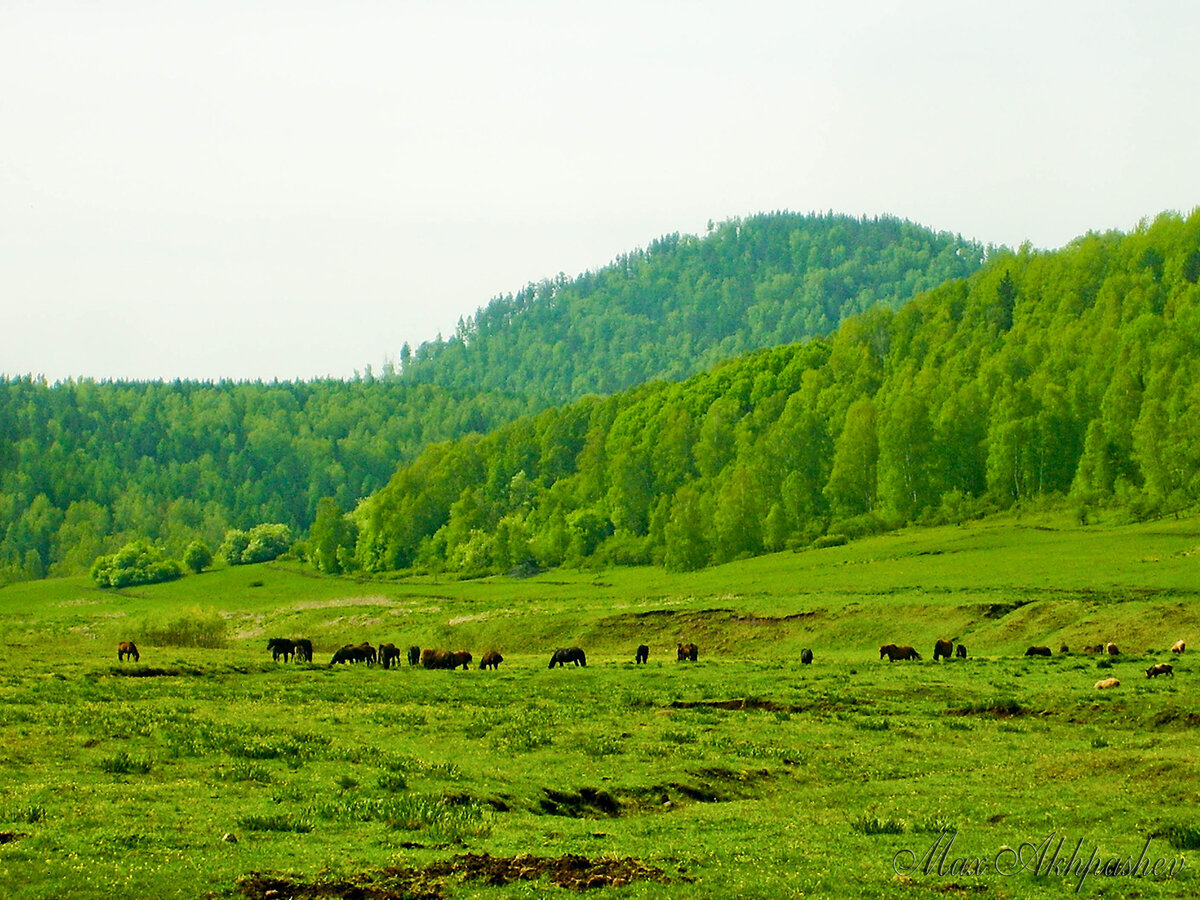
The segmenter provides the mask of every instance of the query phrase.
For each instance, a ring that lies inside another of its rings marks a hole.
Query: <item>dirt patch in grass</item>
[[[201,670],[185,668],[167,668],[146,666],[133,668],[121,668],[113,667],[107,674],[120,677],[161,677],[198,676],[204,674]]]
[[[1200,714],[1185,711],[1175,707],[1170,707],[1160,711],[1151,718],[1151,725],[1158,727],[1169,726],[1192,727],[1200,726]]]
[[[773,776],[768,769],[737,771],[722,767],[707,767],[690,772],[691,782],[675,781],[647,786],[612,790],[584,787],[574,791],[543,788],[544,797],[540,798],[532,811],[539,814],[579,818],[615,818],[628,813],[639,814],[653,810],[668,809],[691,802],[708,803],[721,803],[753,796],[758,783]]]
[[[809,711],[812,707],[778,703],[771,700],[751,697],[722,700],[685,701],[676,700],[670,704],[671,708],[680,709],[705,708],[746,711],[760,710],[793,713]]]
[[[389,868],[373,873],[364,873],[344,880],[307,882],[276,876],[253,873],[239,880],[236,893],[250,900],[328,900],[332,898],[353,898],[357,900],[443,900],[446,896],[446,881],[451,878],[497,886],[544,878],[561,887],[579,892],[602,887],[619,887],[640,881],[670,882],[663,870],[632,857],[591,859],[573,854],[552,858],[523,855],[507,858],[468,853],[421,868]]]
[[[1031,715],[1033,711],[1022,706],[1014,700],[1006,700],[1004,701],[987,701],[980,703],[971,703],[964,706],[946,710],[945,714],[951,716],[990,715],[1000,718],[1007,718]]]

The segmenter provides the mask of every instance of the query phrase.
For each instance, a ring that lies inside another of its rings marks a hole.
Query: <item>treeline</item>
[[[602,269],[569,280],[564,274],[492,301],[472,318],[461,320],[455,336],[402,350],[401,365],[405,379],[459,389],[508,389],[562,403],[590,393],[608,394],[654,379],[678,380],[707,369],[722,359],[831,332],[843,318],[881,304],[895,309],[919,292],[978,270],[986,251],[981,245],[892,217],[864,219],[832,214],[808,215],[781,212],[737,219],[713,226],[705,236],[668,235]]]
[[[155,543],[176,559],[194,539],[215,547],[228,530],[281,522],[300,535],[319,523],[317,547],[332,566],[346,560],[344,526],[332,511],[349,510],[431,443],[493,428],[568,398],[616,389],[651,377],[672,378],[693,373],[723,355],[830,330],[846,310],[858,311],[877,301],[895,305],[921,288],[977,269],[983,248],[900,220],[774,214],[716,225],[706,237],[670,236],[574,282],[561,277],[492,303],[449,341],[426,344],[402,357],[402,370],[348,382],[274,383],[154,383],[73,381],[53,385],[33,378],[0,378],[0,582],[87,571],[96,557],[140,540]],[[329,499],[323,520],[317,514],[320,499]]]
[[[475,573],[571,563],[660,563],[683,570],[777,549],[838,540],[912,522],[942,522],[1056,496],[1079,507],[1113,503],[1140,517],[1188,508],[1200,497],[1200,211],[1185,218],[1168,213],[1128,234],[1089,234],[1057,252],[1000,252],[977,275],[945,283],[895,312],[879,307],[845,322],[831,338],[756,352],[679,383],[651,383],[608,398],[590,398],[519,420],[490,434],[432,446],[357,510],[341,557],[369,570],[417,567]]]
[[[408,384],[392,377],[272,383],[120,382],[70,381],[51,385],[32,378],[0,379],[0,582],[88,571],[95,559],[130,542],[150,540],[178,559],[195,539],[216,548],[230,529],[247,529],[261,523],[282,523],[298,533],[308,530],[322,497],[349,508],[385,484],[400,460],[414,458],[429,442],[495,427],[535,408],[523,399],[500,393],[451,392],[435,386]]]

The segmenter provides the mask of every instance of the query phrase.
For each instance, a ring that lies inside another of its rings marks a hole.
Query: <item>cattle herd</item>
[[[452,651],[412,646],[404,653],[392,643],[383,643],[377,648],[366,642],[359,644],[347,644],[333,652],[329,665],[364,663],[370,667],[378,663],[385,669],[396,667],[403,655],[410,666],[420,666],[426,669],[468,669],[474,657],[468,650]],[[313,644],[308,638],[270,638],[266,644],[274,661],[313,662]],[[585,651],[579,647],[557,648],[551,656],[549,668],[587,665]],[[939,639],[934,643],[933,660],[967,659],[967,647],[956,639]],[[879,658],[891,662],[923,659],[913,646],[890,643],[879,647]],[[697,644],[677,643],[677,662],[697,662],[699,655]],[[128,658],[138,663],[140,654],[134,641],[121,641],[118,646],[118,661]],[[1114,642],[1085,646],[1084,653],[1118,656],[1121,652]],[[504,656],[492,649],[483,655],[478,668],[497,670]],[[1174,675],[1172,664],[1158,663],[1146,670],[1147,679]],[[1053,654],[1048,646],[1034,645],[1025,650],[1025,657],[1049,657]],[[636,648],[635,661],[639,665],[649,661],[649,646],[642,644]],[[1096,682],[1096,690],[1118,687],[1120,683],[1115,677]],[[813,650],[805,648],[801,653],[801,664],[813,663]],[[1176,655],[1185,653],[1186,643],[1180,640],[1169,648]],[[1063,644],[1058,652],[1065,655],[1071,651]]]

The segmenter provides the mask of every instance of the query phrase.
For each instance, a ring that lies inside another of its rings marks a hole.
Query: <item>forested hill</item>
[[[843,323],[831,338],[755,352],[680,383],[654,383],[606,398],[592,397],[518,421],[489,434],[431,447],[358,510],[357,563],[372,571],[413,565],[476,573],[573,562],[658,562],[679,570],[810,542],[828,542],[908,522],[942,521],[1055,497],[1075,505],[1082,519],[1097,505],[1112,505],[1137,518],[1192,507],[1200,496],[1200,210],[1185,218],[1167,213],[1130,234],[1089,234],[1057,252],[996,253],[978,274],[937,287],[895,312],[879,308]]]
[[[845,316],[862,312],[878,303],[894,309],[918,292],[977,271],[985,252],[981,245],[894,218],[859,219],[846,216],[773,213],[713,225],[705,237],[668,235],[596,272],[544,281],[513,295],[497,298],[460,325],[455,336],[401,351],[403,378],[455,389],[507,390],[562,402],[592,393],[606,394],[654,379],[679,380],[735,355],[831,332]]]
[[[261,383],[161,383],[70,381],[56,385],[32,378],[0,378],[0,582],[85,571],[95,557],[134,539],[149,539],[177,556],[193,539],[218,544],[226,529],[279,521],[299,534],[313,525],[320,500],[330,496],[343,511],[384,485],[398,464],[410,461],[430,443],[483,431],[579,394],[616,390],[646,377],[682,377],[742,349],[828,331],[842,315],[878,301],[895,305],[922,288],[978,269],[982,247],[897,220],[775,214],[724,223],[702,238],[669,236],[601,271],[570,281],[560,278],[492,303],[450,341],[425,344],[403,358],[403,372],[349,381]]]

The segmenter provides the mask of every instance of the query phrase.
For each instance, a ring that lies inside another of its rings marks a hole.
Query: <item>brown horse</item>
[[[124,641],[119,643],[118,648],[118,657],[119,661],[123,661],[127,656],[132,658],[134,662],[140,661],[140,655],[137,647],[135,643],[131,641]]]
[[[294,640],[295,658],[298,663],[302,661],[311,663],[313,656],[313,648],[311,640],[304,638]]]
[[[401,655],[401,651],[394,644],[388,643],[383,643],[378,649],[378,659],[381,665],[385,669],[390,669],[393,664],[397,663]]]
[[[967,649],[964,644],[959,644],[956,648],[956,657],[962,659],[966,659],[968,654],[967,653]]]
[[[496,651],[488,651],[482,658],[479,668],[483,670],[490,668],[495,671],[503,660],[502,655]]]
[[[887,644],[880,647],[880,660],[886,658],[890,661],[918,660],[923,659],[913,646],[904,645]]]
[[[1031,646],[1025,651],[1025,656],[1039,656],[1050,657],[1052,654],[1050,648],[1045,646]]]
[[[421,656],[421,648],[414,645],[408,649],[407,659],[410,666],[415,666],[420,662]]]
[[[295,652],[295,644],[292,640],[283,638],[273,638],[268,640],[267,649],[272,652],[274,661],[278,662],[281,656],[284,662],[287,663]]]
[[[1170,664],[1157,664],[1150,667],[1147,671],[1147,678],[1153,678],[1162,675],[1166,675],[1173,678],[1173,666]]]
[[[695,662],[698,658],[698,648],[696,644],[692,643],[686,644],[677,644],[677,661],[690,661]]]
[[[950,640],[940,639],[935,641],[933,656],[934,662],[942,658],[947,659],[951,659],[953,652],[953,642]]]
[[[642,644],[636,648],[635,659],[636,664],[642,664],[648,662],[649,649],[648,645]]]

